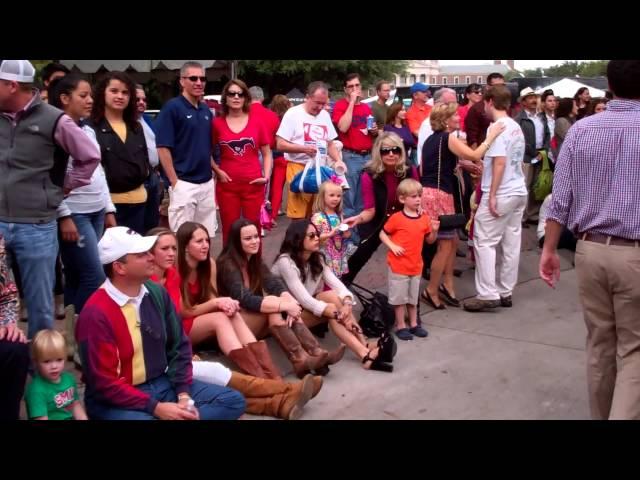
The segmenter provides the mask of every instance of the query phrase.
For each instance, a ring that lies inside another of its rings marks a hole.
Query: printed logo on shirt
[[[354,115],[353,114],[351,127],[354,128],[358,129],[362,129],[362,128],[366,129],[367,125],[367,116],[363,115]]]
[[[220,144],[225,146],[229,148],[236,156],[240,156],[244,154],[247,149],[247,147],[256,148],[253,138],[249,137],[241,137],[243,138],[227,141],[220,141]]]
[[[55,395],[54,399],[55,405],[56,403],[56,408],[60,408],[64,407],[68,405],[74,401],[74,387],[70,387],[62,392]]]
[[[303,122],[304,142],[309,141],[328,140],[328,127],[325,125],[317,125]]]
[[[190,115],[186,115],[187,120],[188,119],[191,119],[193,116],[191,113]]]

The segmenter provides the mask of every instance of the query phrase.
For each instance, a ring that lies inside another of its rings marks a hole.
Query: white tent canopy
[[[592,98],[597,97],[605,97],[605,91],[583,84],[575,80],[568,78],[563,78],[563,79],[550,85],[536,89],[536,93],[541,94],[546,90],[551,89],[556,97],[565,98],[573,98],[577,91],[582,87],[587,87]]]

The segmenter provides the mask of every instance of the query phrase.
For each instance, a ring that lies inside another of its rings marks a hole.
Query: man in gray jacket
[[[23,294],[27,304],[29,323],[28,337],[32,338],[41,329],[52,328],[54,316],[53,290],[55,279],[55,262],[58,250],[56,210],[64,196],[73,189],[90,184],[92,174],[101,159],[99,150],[84,132],[62,111],[41,101],[39,92],[33,88],[35,69],[28,60],[4,60],[0,66],[0,233],[4,235],[7,251],[18,266],[22,277]],[[73,169],[66,173],[69,156],[71,156]]]
[[[537,224],[539,211],[541,203],[535,200],[533,192],[533,186],[542,167],[543,155],[547,155],[550,147],[550,133],[545,115],[539,115],[537,110],[539,97],[531,88],[527,87],[521,91],[519,100],[523,109],[513,118],[520,126],[524,134],[526,146],[523,163],[526,184],[529,197],[523,218],[523,227],[528,228],[528,223]]]

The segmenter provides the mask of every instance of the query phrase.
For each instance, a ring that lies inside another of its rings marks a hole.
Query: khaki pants
[[[207,228],[209,236],[213,238],[217,229],[216,204],[215,188],[213,178],[206,183],[196,184],[180,180],[176,184],[175,189],[170,187],[168,189],[169,196],[168,219],[171,230],[176,233],[182,224],[188,221],[202,224]]]
[[[579,291],[583,307],[584,317],[588,332],[586,345],[588,386],[592,419],[640,419],[640,248],[629,246],[613,246],[578,240],[575,259]]]
[[[523,221],[532,220],[537,220],[542,202],[536,201],[533,191],[534,184],[542,168],[542,161],[535,164],[523,163],[523,172],[525,176],[525,182],[528,194],[528,199],[525,211],[524,212]]]
[[[521,242],[521,224],[523,212],[526,204],[527,196],[516,196],[498,197],[497,202],[497,209],[500,216],[495,218],[488,209],[489,194],[483,194],[481,202],[475,215],[474,226],[474,244],[476,264],[475,279],[477,298],[484,300],[495,300],[511,295],[517,281]],[[500,277],[496,278],[497,269]]]

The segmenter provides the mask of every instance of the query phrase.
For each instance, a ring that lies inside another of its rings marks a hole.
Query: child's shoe
[[[412,332],[407,328],[401,328],[403,329],[398,329],[395,333],[397,337],[401,340],[408,341],[412,340],[413,338]]]
[[[428,331],[425,329],[419,324],[418,325],[409,329],[410,334],[412,334],[418,337],[423,338],[424,338],[428,336]]]

